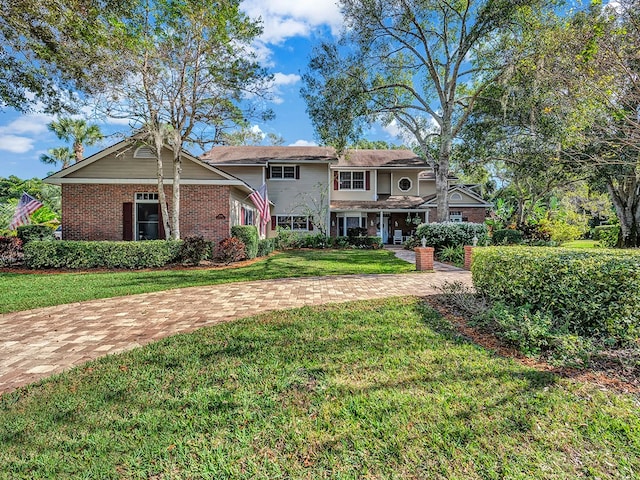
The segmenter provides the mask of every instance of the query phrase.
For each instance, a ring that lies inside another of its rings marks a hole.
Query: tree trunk
[[[449,213],[448,192],[449,188],[448,181],[450,160],[452,149],[452,138],[451,121],[450,115],[443,117],[440,139],[440,146],[438,160],[435,171],[436,188],[437,218],[437,222],[445,222],[449,220]]]
[[[180,239],[180,181],[182,168],[181,163],[181,150],[180,145],[176,141],[174,144],[173,173],[173,185],[172,208],[172,214],[171,235],[173,239]]]
[[[75,159],[75,163],[76,163],[83,160],[84,148],[81,142],[74,142],[73,147]]]
[[[171,238],[170,218],[166,196],[164,188],[164,179],[162,154],[164,147],[164,142],[161,134],[157,131],[153,133],[154,139],[154,145],[156,153],[157,165],[157,175],[158,197],[161,213],[161,217],[164,229],[165,241]]]
[[[613,204],[615,208],[621,231],[618,246],[625,248],[632,248],[640,246],[640,185],[636,178],[629,178],[624,182],[620,182],[616,185],[611,179],[607,180],[607,188]]]

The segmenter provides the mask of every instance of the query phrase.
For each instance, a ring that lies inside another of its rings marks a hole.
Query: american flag
[[[270,212],[269,201],[267,193],[267,186],[265,182],[261,187],[254,191],[249,197],[257,208],[260,218],[260,233],[263,237],[266,232],[266,225],[270,218]]]
[[[25,192],[24,191],[18,203],[18,204],[12,220],[8,229],[14,230],[23,225],[30,223],[30,215],[43,206],[43,204]]]

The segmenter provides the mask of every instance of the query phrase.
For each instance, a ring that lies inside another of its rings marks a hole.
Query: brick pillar
[[[434,247],[417,247],[414,249],[416,257],[416,271],[434,270]]]
[[[474,247],[472,246],[464,246],[464,269],[466,270],[470,270],[471,268],[473,251]]]

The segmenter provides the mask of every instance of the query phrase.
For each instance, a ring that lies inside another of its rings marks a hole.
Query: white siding
[[[244,181],[255,189],[259,188],[263,183],[263,172],[264,168],[260,166],[243,167],[239,166],[220,166],[219,169]]]

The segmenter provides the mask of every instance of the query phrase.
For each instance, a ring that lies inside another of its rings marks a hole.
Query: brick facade
[[[62,228],[63,238],[67,240],[123,240],[123,204],[127,202],[135,202],[135,193],[140,192],[157,192],[156,185],[102,184],[62,184]],[[208,185],[189,185],[181,184],[180,189],[181,194],[180,221],[181,238],[198,234],[209,240],[218,241],[230,235],[229,213],[230,207],[230,186]],[[172,190],[171,186],[164,186],[170,209]]]
[[[460,211],[462,214],[463,221],[474,223],[484,223],[485,219],[488,215],[487,214],[487,209],[483,207],[458,207],[450,205],[449,208],[450,211]],[[432,207],[429,211],[429,221],[432,223],[437,221],[437,209]]]

